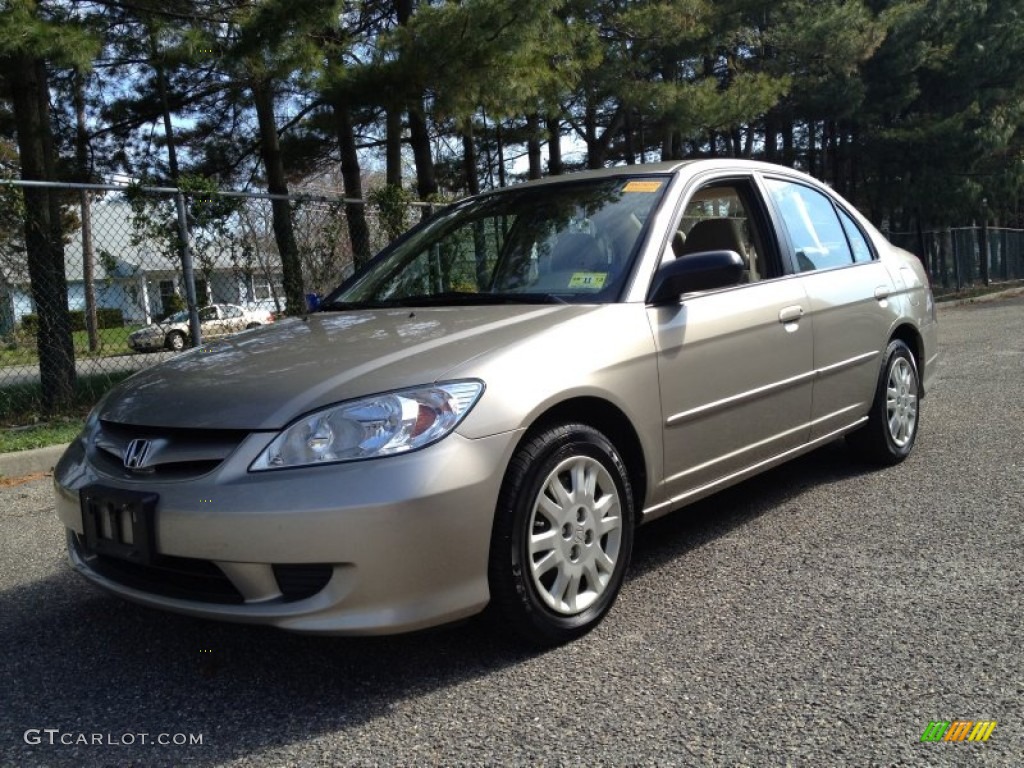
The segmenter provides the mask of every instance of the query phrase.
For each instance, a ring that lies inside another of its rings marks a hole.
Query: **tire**
[[[632,492],[626,467],[612,443],[600,432],[583,424],[564,424],[544,429],[521,445],[509,466],[500,492],[490,550],[489,575],[492,617],[533,645],[547,647],[565,643],[590,631],[607,614],[618,595],[631,554],[635,519]]]
[[[865,425],[847,436],[847,442],[859,457],[869,462],[884,466],[895,465],[903,460],[911,453],[919,427],[919,414],[918,403],[920,388],[918,369],[914,356],[909,347],[901,340],[894,340],[889,345],[885,354],[868,420]]]
[[[249,330],[254,329],[260,327],[260,323],[256,322],[250,322],[250,323],[246,325],[246,330]]]
[[[185,349],[187,340],[184,334],[179,331],[172,331],[165,337],[165,345],[167,349],[174,351],[181,351]]]

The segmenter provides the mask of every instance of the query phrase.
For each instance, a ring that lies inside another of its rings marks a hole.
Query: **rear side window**
[[[850,216],[843,211],[839,209],[839,216],[847,237],[853,256],[855,262],[870,262],[873,258],[873,253],[863,233]]]
[[[782,217],[795,253],[796,268],[801,272],[849,265],[855,262],[846,234],[831,200],[820,192],[801,184],[775,179],[766,179],[767,187]]]

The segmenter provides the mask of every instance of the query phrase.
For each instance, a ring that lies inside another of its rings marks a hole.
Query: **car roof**
[[[763,172],[778,173],[820,183],[806,174],[788,167],[762,161],[732,158],[700,158],[702,159],[681,160],[616,166],[594,170],[576,171],[560,175],[555,175],[485,192],[484,196],[501,192],[505,190],[515,190],[556,184],[569,183],[598,179],[648,175],[669,175],[684,170],[694,173],[706,171]]]

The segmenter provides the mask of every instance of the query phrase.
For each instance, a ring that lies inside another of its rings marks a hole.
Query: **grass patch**
[[[76,359],[95,358],[131,354],[132,350],[128,346],[127,340],[129,335],[143,326],[133,325],[117,328],[105,328],[98,331],[99,348],[95,352],[89,351],[88,331],[77,331],[72,334]],[[35,365],[38,361],[34,338],[23,335],[0,348],[0,366],[21,365]]]
[[[0,453],[8,453],[61,444],[70,442],[81,430],[86,420],[82,419],[68,419],[22,427],[11,428],[0,432]]]
[[[20,427],[33,426],[44,423],[42,406],[42,389],[38,382],[12,385],[0,388],[0,430],[7,431]],[[133,372],[119,372],[110,374],[99,374],[88,376],[80,376],[77,381],[75,396],[71,405],[65,412],[51,415],[45,419],[45,423],[59,423],[64,420],[75,420],[81,423],[95,403],[112,387],[130,376]]]

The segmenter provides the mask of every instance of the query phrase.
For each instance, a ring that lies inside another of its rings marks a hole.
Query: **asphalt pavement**
[[[1024,430],[1024,298],[953,307],[942,312],[942,372],[923,404],[921,432],[913,455],[901,466],[880,471],[853,464],[840,442],[640,529],[630,576],[612,613],[597,630],[572,645],[541,653],[522,650],[482,621],[410,636],[359,640],[294,636],[264,628],[210,623],[136,607],[95,590],[67,569],[47,478],[0,489],[0,766],[188,765],[209,766],[429,765],[1014,766],[1024,765]],[[921,742],[930,721],[996,721],[987,742]]]

